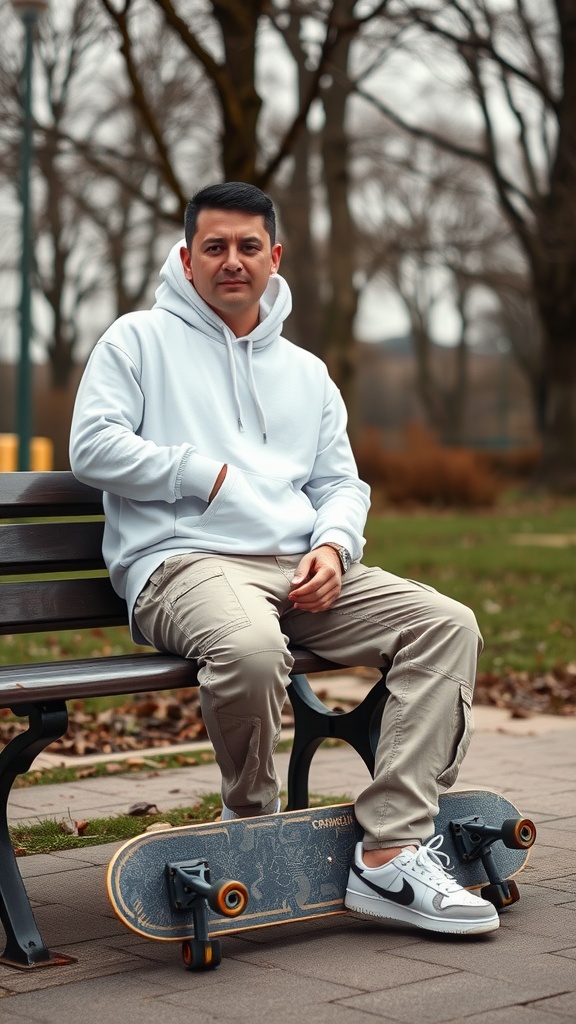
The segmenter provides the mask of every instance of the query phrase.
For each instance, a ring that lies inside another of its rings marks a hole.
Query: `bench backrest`
[[[70,472],[0,473],[0,634],[31,632],[48,630],[92,628],[125,624],[127,620],[126,604],[113,592],[102,558],[103,513],[101,492],[79,483]],[[42,574],[51,574],[51,579],[39,579]]]

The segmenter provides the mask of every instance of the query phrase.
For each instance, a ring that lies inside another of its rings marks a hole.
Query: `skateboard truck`
[[[210,940],[208,929],[208,907],[217,913],[227,917],[236,917],[245,911],[248,900],[248,891],[241,882],[223,879],[211,884],[209,864],[204,858],[183,862],[166,863],[166,876],[168,881],[171,903],[176,910],[192,911],[194,936],[182,942],[182,954],[185,965],[188,970],[200,970],[213,969],[221,963],[221,948],[219,940]]]
[[[474,816],[449,822],[450,828],[461,860],[466,863],[480,859],[490,884],[481,888],[482,897],[490,901],[497,909],[503,909],[518,901],[520,897],[517,884],[511,879],[506,880],[499,877],[492,851],[493,843],[500,840],[510,849],[529,849],[536,839],[536,829],[533,822],[525,818],[507,819],[498,827],[487,824],[480,816]]]

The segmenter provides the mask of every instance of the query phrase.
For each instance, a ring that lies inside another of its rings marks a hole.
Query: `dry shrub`
[[[537,445],[526,447],[518,448],[507,451],[483,451],[478,453],[482,465],[492,473],[506,479],[509,483],[526,481],[533,477],[541,455],[541,448]]]
[[[445,507],[486,507],[494,504],[503,486],[501,479],[484,463],[479,453],[465,448],[449,448],[441,446],[433,433],[416,424],[410,424],[405,429],[402,449],[392,451],[385,449],[379,430],[367,429],[354,448],[360,474],[372,487],[377,501],[380,496],[390,503],[403,506],[415,504]]]

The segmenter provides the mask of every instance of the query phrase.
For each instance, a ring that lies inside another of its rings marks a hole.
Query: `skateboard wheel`
[[[481,893],[482,897],[492,903],[497,910],[501,910],[517,902],[520,898],[518,887],[514,880],[509,880],[504,883],[493,883],[486,886],[481,889]]]
[[[534,844],[536,837],[536,828],[534,824],[530,819],[524,818],[519,818],[515,819],[507,819],[502,823],[501,832],[502,841],[507,848],[514,849],[528,849]]]
[[[189,939],[182,942],[182,956],[186,970],[209,970],[214,969],[220,965],[222,959],[221,946],[219,940],[207,940]]]
[[[222,879],[212,884],[207,895],[208,902],[212,910],[226,917],[236,917],[243,913],[248,903],[248,890],[242,882]]]

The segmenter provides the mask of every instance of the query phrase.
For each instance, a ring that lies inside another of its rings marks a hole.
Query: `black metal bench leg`
[[[68,720],[65,702],[56,702],[43,705],[36,705],[16,708],[15,713],[29,716],[29,729],[13,738],[0,754],[0,918],[6,934],[6,946],[0,962],[21,969],[26,969],[75,962],[73,958],[53,952],[47,949],[38,930],[13,849],[8,828],[7,807],[11,789],[16,776],[29,770],[35,758],[45,747],[65,733]]]
[[[307,808],[309,797],[309,771],[313,755],[325,738],[333,738],[345,741],[359,753],[371,774],[374,774],[375,754],[379,738],[382,713],[388,694],[386,683],[387,669],[383,669],[382,674],[361,703],[351,711],[345,713],[332,710],[320,701],[312,689],[305,674],[293,674],[288,689],[288,694],[294,711],[295,731],[288,771],[288,810]]]

